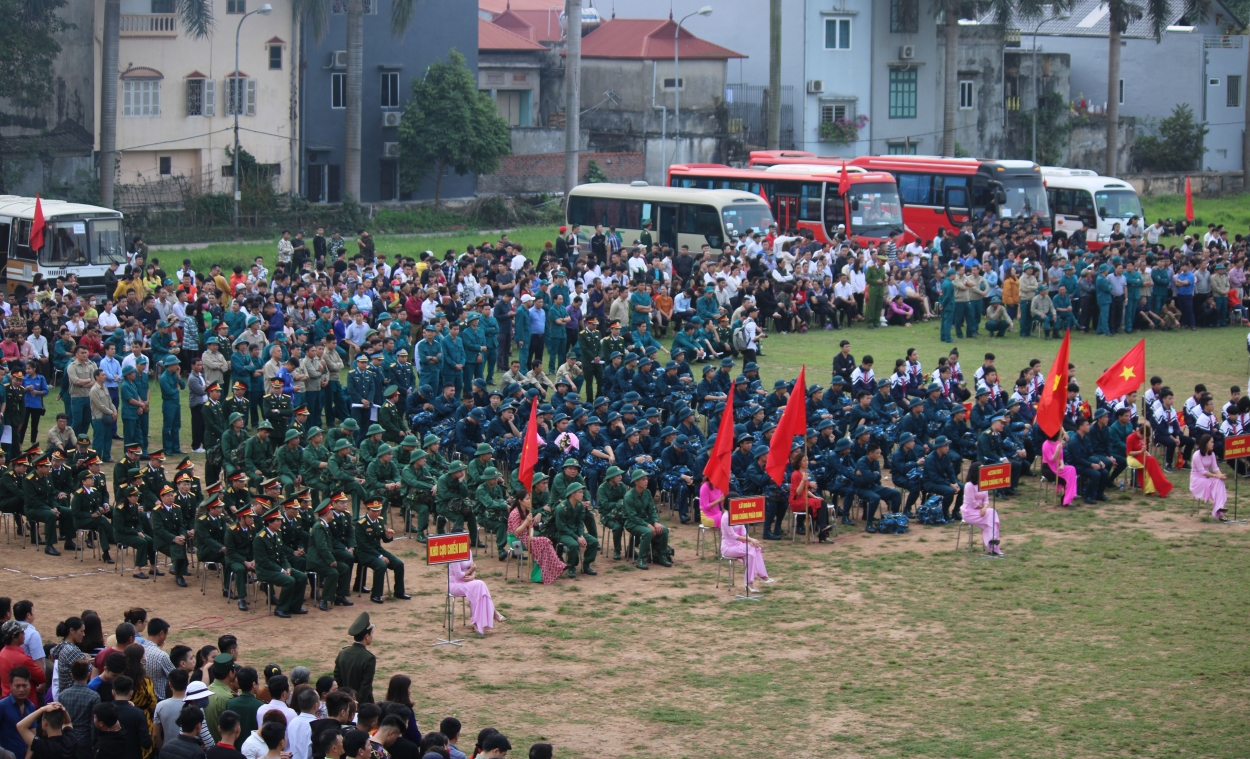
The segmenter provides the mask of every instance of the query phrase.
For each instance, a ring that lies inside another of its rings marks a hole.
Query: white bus
[[[651,186],[644,182],[628,184],[593,183],[576,186],[570,193],[566,210],[567,223],[581,225],[582,239],[588,239],[596,225],[615,227],[626,247],[641,236],[644,224],[650,222],[653,241],[677,251],[684,244],[696,253],[706,244],[717,254],[725,245],[751,230],[764,232],[773,221],[771,210],[762,197],[745,191],[691,189]]]
[[[48,282],[72,274],[77,277],[80,292],[103,292],[104,274],[107,267],[114,262],[126,263],[123,216],[120,212],[106,208],[41,198],[41,206],[45,221],[43,248],[32,251],[29,241],[35,206],[35,198],[3,195],[0,200],[0,276],[4,276],[6,292],[11,293],[20,286],[29,287],[38,273]]]
[[[1057,167],[1042,167],[1042,174],[1053,219],[1053,230],[1070,234],[1081,229],[1082,224],[1087,225],[1087,245],[1094,250],[1105,245],[1113,231],[1113,225],[1119,222],[1122,233],[1132,217],[1144,220],[1142,208],[1137,194],[1132,186],[1124,180],[1098,175],[1095,171]]]

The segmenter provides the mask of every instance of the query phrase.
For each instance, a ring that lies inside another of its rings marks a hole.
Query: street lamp
[[[235,59],[235,68],[233,74],[233,88],[230,94],[230,106],[234,112],[233,127],[233,224],[236,230],[239,226],[239,211],[241,196],[239,174],[239,113],[245,96],[241,96],[239,71],[240,73],[239,54],[241,25],[251,15],[259,14],[267,16],[273,12],[272,4],[266,3],[257,9],[242,16],[239,20],[236,30]]]
[[[1033,162],[1037,164],[1037,114],[1040,104],[1040,99],[1038,95],[1037,39],[1038,32],[1044,24],[1053,21],[1065,20],[1070,17],[1066,12],[1058,15],[1043,19],[1036,25],[1032,38],[1032,71],[1034,103],[1032,110],[1032,148],[1031,153]]]
[[[680,154],[680,97],[681,83],[679,65],[679,35],[682,23],[694,15],[707,16],[712,14],[714,8],[708,5],[686,15],[679,20],[674,32],[674,72],[675,110],[674,108],[675,124],[674,137],[675,141],[674,158],[674,164],[678,161]]]

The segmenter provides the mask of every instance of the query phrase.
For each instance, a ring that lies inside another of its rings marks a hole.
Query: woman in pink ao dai
[[[486,582],[476,579],[476,567],[471,557],[467,560],[450,564],[450,592],[452,596],[465,597],[469,604],[472,623],[478,634],[484,636],[486,628],[493,628],[495,621],[506,621],[504,616],[496,611]]]
[[[989,505],[990,499],[989,493],[981,491],[978,486],[980,463],[974,462],[969,468],[964,489],[964,500],[961,511],[962,521],[966,524],[981,526],[983,544],[987,552],[992,556],[999,557],[1003,556],[1000,547],[1000,525],[998,512]]]
[[[726,509],[720,513],[721,547],[722,557],[743,560],[746,584],[750,592],[761,592],[755,585],[756,578],[763,578],[767,585],[775,582],[768,575],[762,556],[762,546],[759,541],[748,536],[745,526],[729,524],[729,513]]]

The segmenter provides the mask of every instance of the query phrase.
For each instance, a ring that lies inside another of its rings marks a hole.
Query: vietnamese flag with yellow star
[[[1035,422],[1048,437],[1052,437],[1062,428],[1067,399],[1070,332],[1065,331],[1065,336],[1052,366],[1038,404]]]
[[[1146,358],[1145,351],[1147,347],[1143,338],[1139,343],[1113,364],[1098,378],[1097,384],[1108,400],[1118,398],[1139,389],[1146,376],[1145,362]]]

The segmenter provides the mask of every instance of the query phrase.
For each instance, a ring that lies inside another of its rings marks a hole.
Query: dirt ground
[[[698,679],[703,672],[725,672],[737,655],[754,665],[802,669],[807,651],[756,640],[738,648],[720,640],[726,620],[745,626],[750,613],[723,582],[716,588],[716,562],[694,556],[695,529],[668,519],[678,565],[642,572],[601,553],[596,577],[565,578],[550,586],[504,581],[502,564],[492,557],[480,557],[479,572],[507,620],[481,639],[461,623],[457,605],[455,637],[465,639],[462,647],[431,645],[447,633],[442,623],[446,569],[425,566],[424,546],[403,536],[390,547],[406,564],[409,599],[377,605],[358,597],[355,606],[283,620],[256,611],[242,612],[220,595],[220,580],[210,575],[204,595],[195,576],[187,589],[176,588],[170,576],[140,582],[88,558],[80,562],[70,554],[55,558],[17,539],[0,546],[0,595],[35,601],[36,624],[50,643],[56,620],[93,608],[105,621],[106,634],[128,607],[141,606],[173,624],[169,644],[203,645],[228,632],[239,637],[242,662],[259,667],[273,660],[288,668],[303,663],[317,675],[332,671],[335,653],[348,642],[347,627],[360,611],[369,611],[376,626],[377,696],[381,700],[390,673],[411,675],[422,730],[435,729],[442,716],[457,715],[470,731],[492,724],[510,734],[521,756],[530,739],[556,743],[561,757],[599,755],[607,745],[624,747],[619,755],[682,756],[696,750],[692,737],[722,730],[717,715],[736,713],[741,705],[699,696]],[[765,558],[776,581],[754,607],[772,605],[790,616],[781,626],[840,637],[847,629],[888,643],[927,633],[916,627],[900,628],[889,614],[859,608],[867,585],[843,580],[838,557],[897,559],[952,551],[957,527],[923,527],[916,522],[907,536],[868,535],[856,527],[829,545],[782,542],[766,544]],[[1166,507],[1118,498],[1101,515],[1162,538],[1213,530],[1246,530],[1247,525],[1222,526],[1187,515],[1188,491],[1178,486]],[[1035,504],[1036,483],[1021,485],[1022,497],[1000,504],[1007,562],[1015,542],[1038,540],[1059,544],[1085,538],[1078,532],[1016,526],[1042,511],[1062,508]],[[860,718],[853,710],[824,710],[817,701],[796,706],[795,718],[804,730],[832,735]],[[814,592],[847,612],[837,618],[809,619],[795,611]],[[684,613],[681,625],[656,629],[645,624],[658,603]],[[749,715],[731,730],[767,728],[768,714]],[[650,671],[645,663],[663,659],[663,672]],[[767,756],[788,753],[779,746],[762,750]],[[854,747],[844,746],[841,755],[856,756]]]

